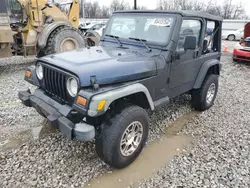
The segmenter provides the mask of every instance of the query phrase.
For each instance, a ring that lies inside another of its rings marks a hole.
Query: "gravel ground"
[[[0,134],[0,142],[10,138],[11,137],[17,137],[19,133],[27,130],[32,127],[37,126],[43,122],[41,117],[39,117],[34,109],[25,107],[18,99],[17,95],[17,91],[25,89],[29,87],[33,90],[34,88],[24,80],[24,76],[25,72],[27,66],[31,65],[30,61],[27,60],[21,57],[16,57],[14,58],[7,58],[0,61],[0,89],[1,87],[0,94]]]
[[[223,57],[222,61],[224,62],[223,70],[220,82],[220,88],[215,106],[207,111],[202,113],[187,124],[180,134],[186,134],[194,136],[196,138],[192,145],[190,145],[182,155],[176,157],[168,164],[160,170],[151,178],[137,183],[133,186],[134,188],[143,187],[250,187],[250,150],[249,146],[250,142],[250,100],[249,96],[250,88],[250,73],[249,75],[250,66],[245,64],[233,64],[229,57]]]
[[[214,184],[214,187],[249,187],[249,154],[250,130],[247,126],[250,122],[249,114],[250,100],[248,96],[250,81],[249,68],[245,65],[233,65],[230,58],[225,56],[221,59],[224,65],[220,83],[220,88],[215,106],[209,110],[200,114],[197,118],[187,124],[187,127],[179,134],[188,134],[194,136],[197,140],[180,156],[176,156],[170,163],[160,170],[151,178],[137,183],[132,187],[198,187],[198,185],[210,187]],[[100,160],[96,155],[93,142],[89,142],[69,141],[60,134],[56,133],[39,140],[27,142],[17,149],[9,150],[0,150],[0,187],[6,188],[25,187],[82,187],[90,180],[112,170]],[[18,135],[21,131],[41,125],[43,119],[32,109],[24,107],[17,101],[17,91],[25,87],[29,86],[23,79],[26,65],[19,65],[17,66],[12,66],[1,72],[0,79],[0,88],[6,88],[1,91],[0,103],[1,107],[0,116],[0,141],[10,139],[11,134]],[[159,138],[159,134],[163,130],[177,118],[191,111],[189,96],[184,95],[175,99],[168,105],[163,107],[155,113],[150,115],[152,128],[150,132],[149,143]]]
[[[70,141],[62,136],[59,132],[56,134],[52,134],[38,141],[31,141],[24,144],[18,149],[0,151],[0,187],[19,187],[69,187],[82,187],[90,180],[110,170],[110,168],[101,161],[96,154],[93,142],[88,142]],[[43,122],[42,119],[33,109],[24,107],[17,99],[17,91],[30,85],[23,80],[26,65],[11,66],[0,75],[0,88],[7,88],[1,92],[1,97],[0,101],[1,105],[0,120],[1,140],[10,139],[10,134],[18,135],[20,132],[39,125]],[[158,139],[161,131],[179,117],[191,110],[190,105],[190,96],[184,95],[177,98],[157,112],[150,115],[152,127],[150,133],[148,143]],[[8,101],[14,101],[13,103]]]

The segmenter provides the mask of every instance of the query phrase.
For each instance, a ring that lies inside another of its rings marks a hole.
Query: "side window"
[[[203,48],[202,53],[205,54],[209,53],[218,52],[220,50],[221,40],[220,32],[221,28],[220,29],[221,25],[220,22],[207,20],[206,30],[206,34],[203,43]]]
[[[203,53],[206,53],[212,50],[213,42],[213,35],[215,31],[215,22],[213,21],[207,21],[206,30],[205,36],[203,44]]]
[[[177,47],[177,51],[183,51],[184,49],[184,44],[186,36],[195,36],[197,39],[197,45],[198,45],[200,41],[201,27],[202,29],[201,22],[198,20],[183,20],[179,36],[178,46]]]

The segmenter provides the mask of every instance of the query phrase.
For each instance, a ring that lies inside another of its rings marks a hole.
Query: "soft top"
[[[196,17],[208,19],[208,20],[223,21],[223,18],[221,17],[212,15],[202,11],[172,11],[168,10],[164,11],[154,10],[131,10],[127,11],[117,11],[112,14],[120,13],[124,13],[122,14],[129,13],[150,13],[155,14],[153,13],[170,14],[179,14],[186,17]]]

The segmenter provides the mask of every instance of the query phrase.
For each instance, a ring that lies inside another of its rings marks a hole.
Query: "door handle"
[[[173,62],[180,59],[180,54],[177,52],[173,52],[171,58],[172,62]]]

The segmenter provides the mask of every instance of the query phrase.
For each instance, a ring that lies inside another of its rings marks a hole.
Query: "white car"
[[[244,29],[245,28],[241,28],[235,31],[224,31],[222,34],[222,39],[228,40],[230,41],[239,40],[243,37]]]

